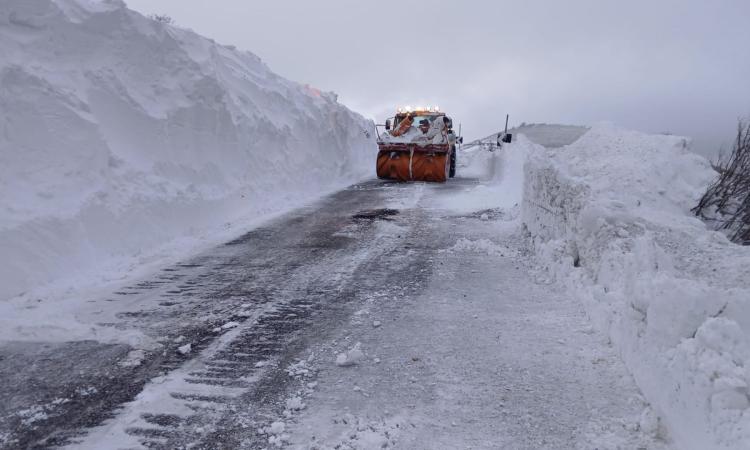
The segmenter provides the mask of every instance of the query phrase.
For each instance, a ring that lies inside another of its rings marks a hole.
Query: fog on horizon
[[[339,94],[339,101],[379,123],[392,114],[398,105],[438,105],[462,125],[466,139],[482,137],[502,128],[506,112],[511,115],[511,125],[522,123],[592,124],[603,120],[646,132],[666,132],[694,137],[694,150],[713,158],[720,146],[730,147],[738,118],[750,116],[750,29],[750,1],[730,0],[719,2],[665,0],[624,2],[585,0],[562,2],[532,1],[401,2],[390,0],[375,2],[281,0],[274,2],[223,0],[209,3],[196,0],[125,0],[130,7],[146,14],[168,14],[178,25],[260,56],[276,74]]]

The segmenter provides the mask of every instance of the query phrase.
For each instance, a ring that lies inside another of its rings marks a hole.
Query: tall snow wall
[[[680,137],[642,134],[606,125],[596,126],[574,144],[555,151],[538,148],[528,156],[524,169],[523,223],[533,239],[537,253],[549,271],[581,297],[593,321],[607,333],[662,422],[669,437],[678,449],[746,449],[750,443],[750,250],[730,243],[721,234],[709,231],[688,212],[713,176],[707,161],[687,151],[688,141]]]
[[[166,244],[190,236],[195,237],[238,220],[246,220],[294,206],[369,175],[374,151],[373,124],[336,102],[336,95],[286,80],[272,72],[256,55],[218,44],[195,33],[154,21],[126,8],[120,0],[3,0],[0,10],[0,253],[0,302],[36,287],[64,279],[87,280],[118,261],[133,264]]]

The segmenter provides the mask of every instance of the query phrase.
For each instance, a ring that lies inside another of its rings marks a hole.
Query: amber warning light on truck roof
[[[408,105],[406,106],[397,108],[397,113],[420,112],[439,112],[440,110],[439,106],[432,106],[428,107],[418,106],[414,108]]]

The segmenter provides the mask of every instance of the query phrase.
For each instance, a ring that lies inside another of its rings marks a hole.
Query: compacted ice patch
[[[522,220],[534,243],[539,259],[553,275],[579,293],[595,323],[608,332],[660,421],[666,426],[678,449],[742,449],[750,443],[750,284],[750,249],[729,243],[721,234],[710,231],[688,212],[714,175],[707,161],[689,151],[689,141],[681,137],[643,134],[602,124],[594,127],[576,143],[557,150],[536,149],[526,161]]]
[[[518,252],[516,250],[504,245],[496,243],[488,239],[481,239],[473,240],[464,238],[460,238],[453,247],[452,247],[447,251],[456,252],[466,251],[470,252],[490,255],[509,256],[516,256]]]
[[[0,297],[0,303],[25,293],[17,307],[38,306],[38,299],[51,292],[59,297],[62,289],[101,284],[104,279],[120,283],[125,273],[143,271],[143,266],[190,253],[199,245],[207,246],[236,234],[270,214],[294,207],[370,174],[373,144],[373,124],[336,102],[336,95],[278,77],[255,55],[218,44],[189,31],[154,21],[126,8],[122,1],[90,2],[79,0],[7,0],[0,9],[0,159]]]

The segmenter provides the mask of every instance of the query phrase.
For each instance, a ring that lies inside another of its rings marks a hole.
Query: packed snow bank
[[[678,449],[745,449],[750,442],[750,268],[750,249],[733,245],[721,234],[707,230],[689,211],[713,176],[707,160],[688,151],[688,140],[672,136],[652,136],[599,124],[573,144],[555,151],[538,148],[526,161],[522,220],[533,238],[538,254],[551,273],[581,295],[593,320],[608,332],[643,392],[661,418]]]
[[[122,1],[91,2],[83,0],[4,0],[0,14],[0,156],[0,302],[45,284],[95,280],[104,273],[140,264],[165,246],[189,248],[197,237],[240,224],[304,202],[370,174],[375,147],[371,123],[336,102],[336,96],[277,77],[257,56],[217,44],[194,33],[151,20],[127,9]]]

